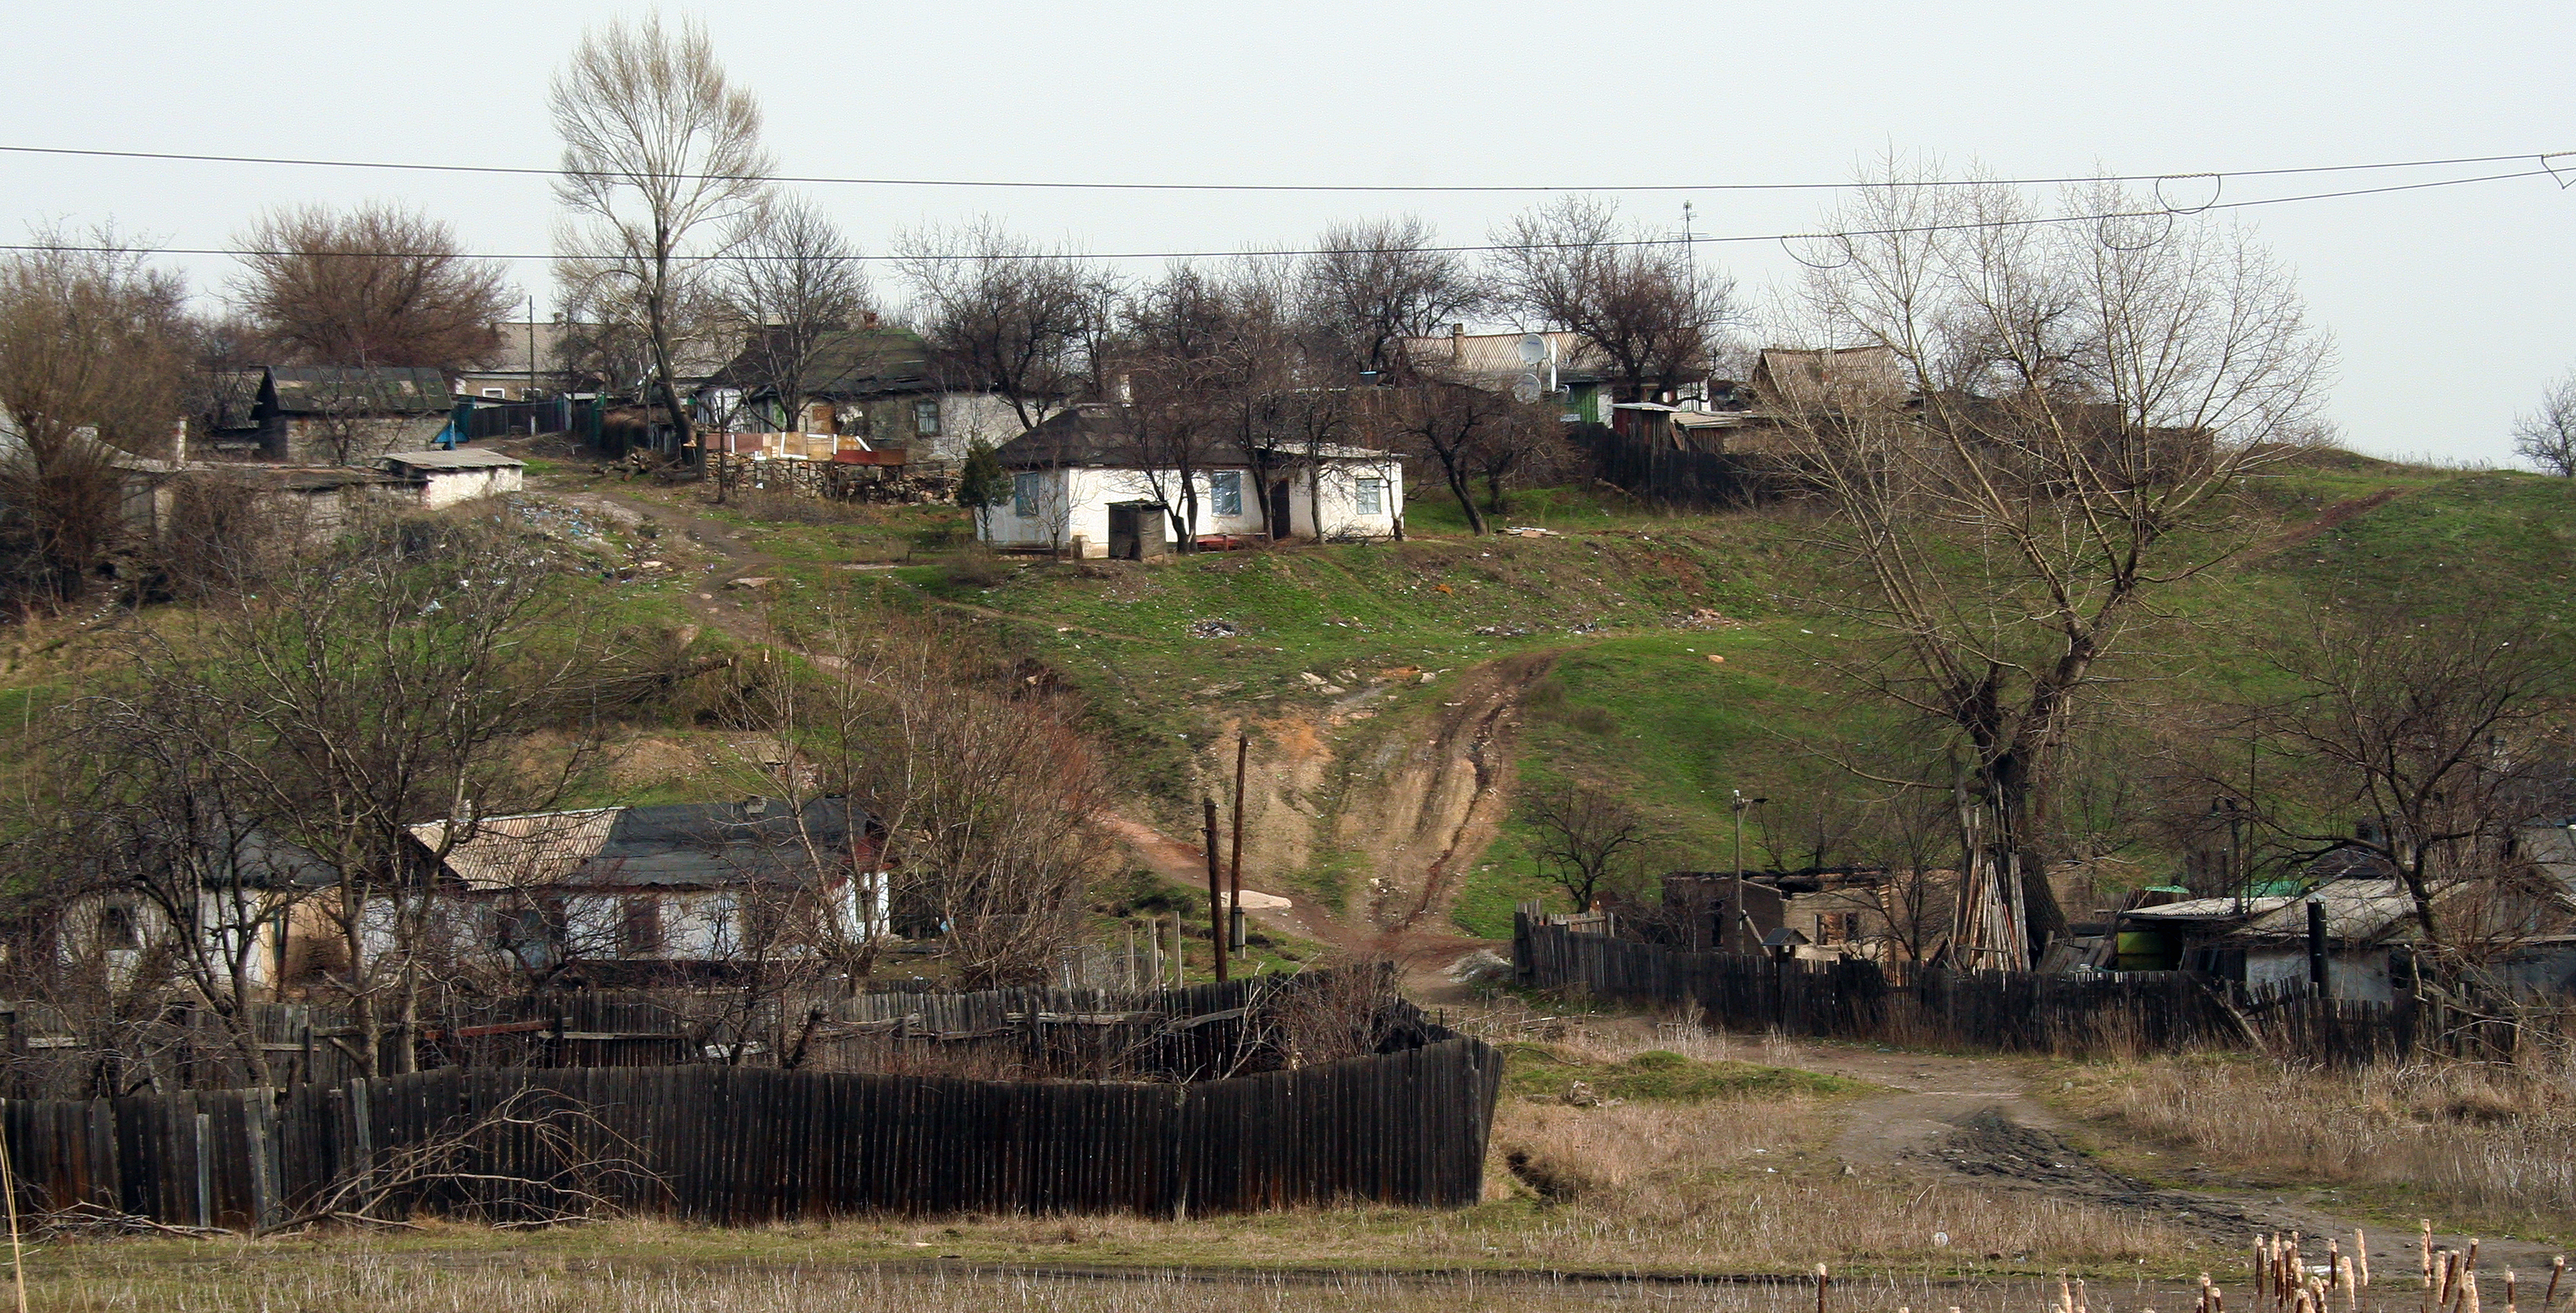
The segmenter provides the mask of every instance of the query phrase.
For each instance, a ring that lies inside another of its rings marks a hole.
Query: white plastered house
[[[1137,559],[1169,552],[1183,533],[1183,481],[1177,466],[1145,455],[1119,407],[1086,405],[1060,412],[1004,446],[996,454],[1010,482],[1008,497],[976,516],[978,538],[1004,549],[1049,551],[1079,556]],[[1196,536],[1202,541],[1267,537],[1334,541],[1400,537],[1403,508],[1402,461],[1392,453],[1344,446],[1252,452],[1220,444],[1202,454],[1188,482],[1197,494]]]

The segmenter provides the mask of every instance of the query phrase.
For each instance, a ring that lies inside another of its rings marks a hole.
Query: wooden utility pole
[[[1239,952],[1246,948],[1241,876],[1243,851],[1244,801],[1249,734],[1239,734],[1233,805],[1229,869],[1229,911],[1226,931],[1230,950]]]
[[[1205,850],[1206,854],[1214,972],[1215,979],[1221,983],[1227,980],[1225,909],[1219,840],[1217,806],[1212,797],[1203,797]]]

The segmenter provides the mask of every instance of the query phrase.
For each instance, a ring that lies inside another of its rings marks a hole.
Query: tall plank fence
[[[649,1000],[529,1000],[530,1022],[483,1020],[465,1040],[534,1045],[419,1073],[244,1089],[172,1089],[97,1097],[0,1100],[0,1127],[18,1174],[24,1211],[143,1217],[169,1225],[259,1229],[362,1199],[375,1217],[422,1213],[504,1220],[610,1208],[731,1224],[859,1211],[1222,1212],[1344,1200],[1415,1206],[1460,1206],[1478,1197],[1502,1062],[1488,1045],[1450,1032],[1395,996],[1387,970],[1350,968],[1165,991],[1009,990],[956,994],[894,992],[813,1003],[791,1028],[799,1048],[843,1042],[846,1071],[815,1061],[628,1066],[543,1060],[579,1054],[581,1022],[647,1023]],[[624,1056],[697,1040],[688,1035],[590,1035]],[[971,1079],[958,1071],[1009,1071],[1016,1079]]]
[[[447,1070],[291,1090],[197,1091],[120,1099],[0,1101],[0,1124],[21,1180],[21,1209],[40,1214],[82,1206],[176,1225],[255,1229],[302,1216],[362,1175],[435,1160],[448,1166],[392,1181],[377,1216],[437,1215],[509,1220],[596,1201],[623,1210],[732,1225],[864,1211],[1136,1213],[1165,1217],[1349,1200],[1408,1206],[1462,1206],[1476,1200],[1502,1065],[1495,1051],[1473,1038],[1448,1036],[1414,1049],[1197,1084],[1134,1082],[1010,1082],[723,1067]]]
[[[2196,1048],[2242,1048],[2324,1065],[2365,1065],[2410,1054],[2422,1046],[2489,1051],[2512,1042],[2479,1022],[2454,1026],[2403,996],[2396,1005],[2318,996],[2303,990],[2264,993],[2181,972],[2063,975],[1918,967],[1900,982],[1866,959],[1812,961],[1682,950],[1534,923],[1525,913],[1516,919],[1514,950],[1518,980],[1541,989],[1579,989],[1598,999],[1662,1006],[1697,1004],[1712,1024],[1806,1036],[1886,1041],[1928,1046],[2069,1055],[2168,1052]]]

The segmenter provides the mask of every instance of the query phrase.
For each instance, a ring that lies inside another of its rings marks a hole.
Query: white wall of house
[[[521,491],[523,487],[523,469],[516,465],[485,468],[429,471],[421,493],[421,504],[426,509],[437,509],[481,497]]]
[[[938,433],[928,435],[916,434],[908,451],[912,462],[963,462],[972,443],[979,439],[995,449],[1026,431],[1011,403],[999,394],[954,392],[937,395]],[[1050,411],[1033,410],[1032,420],[1042,420]]]
[[[979,517],[978,535],[994,545],[1069,551],[1079,541],[1084,556],[1107,555],[1112,505],[1181,499],[1178,472],[1069,467],[1012,472],[1012,498]],[[1290,534],[1316,538],[1319,508],[1324,538],[1390,538],[1402,513],[1403,484],[1400,462],[1390,459],[1329,462],[1319,485],[1304,470],[1285,475],[1291,487]],[[1222,468],[1194,474],[1199,507],[1196,531],[1201,535],[1256,535],[1264,530],[1261,491],[1250,469]],[[1180,536],[1166,521],[1167,539]]]

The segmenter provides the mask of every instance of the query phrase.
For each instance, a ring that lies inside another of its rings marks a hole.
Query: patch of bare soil
[[[2259,560],[2307,542],[2356,517],[2374,510],[2404,494],[2404,489],[2388,488],[2363,496],[2341,500],[2325,507],[2309,521],[2275,536],[2247,553],[2247,561]]]
[[[2217,1243],[2237,1245],[2266,1227],[2269,1220],[2233,1202],[2214,1196],[2160,1188],[2102,1167],[2056,1132],[2008,1118],[2001,1106],[1989,1106],[1976,1111],[1930,1147],[1909,1153],[1908,1160],[1933,1165],[1951,1174],[2000,1187],[2033,1191],[2059,1199],[2153,1214],[2172,1225],[2200,1233]]]

